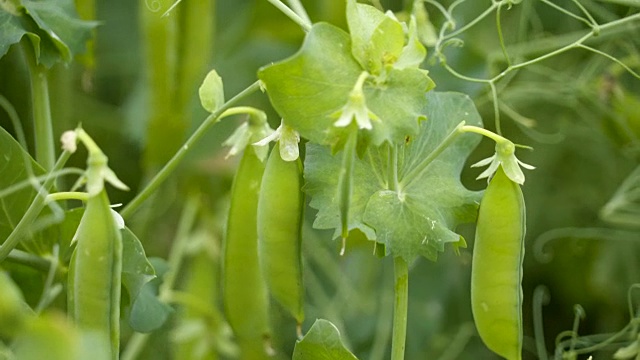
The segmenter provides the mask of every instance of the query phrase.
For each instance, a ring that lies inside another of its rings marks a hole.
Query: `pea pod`
[[[268,322],[268,297],[266,287],[259,267],[258,254],[257,213],[259,192],[265,166],[256,155],[250,145],[245,150],[232,186],[231,204],[228,220],[224,245],[223,284],[223,299],[225,316],[241,345],[253,342],[260,343],[256,340],[267,338],[270,332]],[[246,353],[250,349],[241,349]]]
[[[508,178],[500,166],[488,185],[480,206],[472,262],[471,295],[472,311],[478,332],[485,345],[497,354],[509,360],[520,360],[522,347],[522,266],[524,253],[525,217],[525,207],[523,195],[519,185]]]
[[[258,230],[260,264],[267,283],[268,288],[273,297],[295,318],[299,325],[303,322],[304,318],[303,306],[304,294],[302,279],[301,248],[301,230],[304,199],[301,189],[302,181],[302,166],[299,158],[293,161],[285,161],[280,157],[279,143],[276,143],[268,159],[262,182],[259,199],[257,220]]]
[[[69,314],[79,328],[96,333],[102,342],[111,348],[110,358],[115,359],[119,358],[119,324],[122,260],[122,240],[120,231],[111,212],[110,205],[106,190],[102,189],[98,194],[89,197],[75,237],[77,244],[70,263],[68,283],[68,298]]]

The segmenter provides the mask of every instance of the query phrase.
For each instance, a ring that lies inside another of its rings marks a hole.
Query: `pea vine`
[[[209,114],[176,151],[162,141],[178,146],[187,125],[181,121],[159,130],[144,158],[149,180],[119,212],[112,211],[103,183],[129,190],[107,165],[107,157],[82,127],[63,134],[61,154],[56,161],[47,79],[51,67],[58,62],[69,62],[83,47],[97,23],[79,20],[69,0],[48,4],[26,1],[0,1],[0,57],[14,44],[22,46],[32,91],[36,159],[31,159],[20,119],[10,102],[0,95],[0,104],[12,122],[18,141],[0,128],[0,147],[6,156],[1,168],[16,177],[0,181],[2,205],[28,201],[2,216],[0,262],[26,265],[44,274],[43,292],[32,313],[20,307],[24,301],[10,278],[0,272],[0,288],[8,290],[11,320],[20,325],[3,336],[36,341],[33,328],[55,324],[34,316],[51,306],[63,290],[63,277],[70,273],[68,282],[71,311],[81,303],[84,290],[72,280],[80,277],[79,264],[91,264],[74,252],[77,236],[95,216],[87,210],[100,194],[101,214],[115,214],[107,221],[95,222],[110,231],[116,244],[108,277],[116,290],[104,307],[111,316],[109,340],[99,349],[115,358],[134,359],[141,353],[151,333],[164,325],[176,304],[202,312],[209,322],[198,329],[203,340],[212,331],[231,344],[223,315],[199,301],[193,289],[176,289],[180,271],[190,254],[187,239],[198,225],[198,202],[193,198],[185,205],[169,260],[148,259],[140,241],[126,225],[172,176],[206,134],[223,119],[241,114],[247,117],[226,142],[228,157],[250,152],[259,164],[274,156],[288,164],[298,160],[304,167],[304,192],[316,212],[313,229],[326,230],[341,244],[334,254],[314,249],[308,252],[312,265],[347,253],[358,239],[372,247],[374,255],[392,257],[394,297],[385,300],[393,310],[380,315],[371,358],[382,358],[387,351],[386,339],[391,332],[391,360],[404,360],[407,336],[410,267],[421,257],[436,262],[449,248],[457,253],[468,245],[458,226],[476,222],[483,192],[470,190],[459,180],[467,162],[483,137],[495,143],[495,154],[470,166],[487,167],[476,179],[491,179],[498,170],[515,189],[526,182],[524,169],[535,169],[517,158],[516,149],[532,149],[504,137],[502,115],[506,115],[523,128],[534,129],[538,121],[521,114],[510,102],[510,93],[524,70],[549,74],[543,63],[568,52],[581,50],[605,59],[615,71],[639,79],[637,55],[619,56],[598,48],[604,39],[637,29],[640,15],[632,10],[620,18],[588,2],[573,0],[564,5],[542,0],[537,5],[549,7],[567,19],[581,23],[584,29],[572,34],[529,40],[529,26],[522,26],[514,36],[505,33],[505,14],[518,9],[521,19],[530,20],[535,12],[533,1],[493,0],[474,17],[458,27],[458,11],[472,1],[454,0],[448,7],[435,0],[414,0],[404,12],[385,12],[380,2],[346,1],[347,30],[326,22],[313,22],[299,0],[268,0],[305,33],[303,44],[293,56],[259,68],[256,81],[225,101],[223,80],[215,70],[209,72],[198,91],[201,105]],[[551,258],[541,250],[552,240],[566,237],[624,239],[637,235],[639,172],[635,170],[602,209],[600,216],[606,223],[635,229],[587,228],[554,229],[536,240],[536,256],[545,261]],[[636,285],[629,289],[630,324],[615,334],[578,336],[578,324],[586,311],[577,305],[573,330],[558,335],[555,357],[572,358],[604,349],[616,349],[615,359],[639,356],[638,315],[632,300]],[[303,334],[304,315],[300,300],[295,298],[298,338],[293,353],[293,359],[318,358],[323,351],[336,359],[354,359],[348,334],[340,333],[341,324],[319,319]],[[149,124],[165,124],[169,116],[188,113],[189,90],[172,97],[171,82],[157,75],[164,71],[190,85],[196,74],[181,70],[178,62],[149,62],[154,92],[150,96],[159,106],[151,110]],[[146,1],[145,37],[161,37],[163,41],[149,41],[149,59],[170,48],[180,48],[186,60],[191,37],[175,38],[170,29],[178,23],[172,16],[185,4],[180,1]],[[458,70],[454,48],[466,45],[464,39],[476,26],[493,18],[499,51],[489,54],[485,76]],[[481,84],[485,93],[475,99],[458,92],[438,92],[434,74],[441,70],[467,84]],[[251,353],[272,356],[271,338],[268,332],[220,351],[232,356]],[[541,306],[548,294],[540,288],[533,294],[537,353],[543,360],[548,357],[542,334]],[[279,128],[270,128],[265,111],[242,103],[261,90],[281,119]],[[90,327],[66,330],[84,346],[69,347],[71,358],[83,359]],[[79,141],[89,150],[87,169],[65,167]],[[136,332],[119,355],[120,308],[130,328]],[[478,107],[490,101],[494,131],[485,128]],[[305,278],[308,290],[327,299],[315,272]],[[61,176],[79,176],[77,183],[65,192],[54,184]],[[331,268],[327,274],[345,294],[352,285]],[[87,310],[74,312],[74,322],[87,325],[96,322]],[[299,229],[304,238],[317,236],[304,220]],[[67,211],[65,201],[81,201],[85,206]],[[53,227],[63,235],[55,237],[40,233]],[[461,330],[459,347],[471,336]],[[26,348],[18,341],[14,353],[23,354]],[[305,297],[300,283],[295,296]],[[120,279],[127,296],[120,298]],[[185,322],[182,334],[194,330]],[[217,346],[204,342],[199,346],[209,349]],[[277,144],[269,156],[270,141]],[[308,244],[325,241],[315,237]],[[235,329],[237,340],[243,336]]]

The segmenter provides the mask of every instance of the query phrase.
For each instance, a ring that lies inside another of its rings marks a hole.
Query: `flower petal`
[[[487,169],[479,175],[476,179],[489,178],[495,173],[500,163],[499,161],[493,161]]]
[[[525,163],[517,159],[516,159],[518,163],[521,166],[529,170],[532,170],[536,168],[536,167]]]
[[[472,165],[470,166],[473,167],[480,167],[485,166],[491,163],[496,158],[496,154],[494,153],[495,154],[490,157],[483,159]]]
[[[348,105],[343,108],[342,112],[337,120],[332,124],[336,127],[346,127],[351,123],[354,116],[354,113],[351,108]]]
[[[519,165],[515,156],[511,156],[504,160],[502,165],[504,171],[508,178],[514,182],[522,185],[525,181],[525,177]]]

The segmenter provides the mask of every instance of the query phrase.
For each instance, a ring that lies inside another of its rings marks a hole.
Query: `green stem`
[[[85,192],[56,192],[46,196],[46,202],[54,201],[67,200],[80,200],[86,202],[89,198],[89,194]]]
[[[404,358],[407,326],[408,308],[408,264],[402,257],[395,257],[394,260],[395,291],[393,327],[391,360],[403,360]]]
[[[496,24],[500,45],[502,50],[507,64],[509,66],[511,66],[511,61],[505,45],[504,40],[501,23],[501,11],[502,7],[500,4],[497,8],[496,13]]]
[[[501,4],[495,1],[490,7],[486,9],[483,13],[467,24],[461,28],[457,30],[443,36],[442,40],[445,40],[453,38],[459,35],[472,27],[478,23],[483,19],[489,15],[494,9]]]
[[[410,171],[407,174],[400,182],[399,185],[402,188],[406,188],[416,179],[421,175],[434,159],[438,156],[462,133],[461,129],[465,127],[463,121],[451,131],[433,151]]]
[[[12,263],[18,264],[30,267],[40,272],[44,273],[48,273],[51,266],[51,260],[16,249],[13,249],[9,254],[5,261]]]
[[[32,44],[27,40],[22,41],[22,47],[30,75],[31,94],[32,100],[34,120],[35,138],[35,157],[37,162],[46,170],[50,170],[54,167],[55,161],[55,151],[52,122],[47,75],[47,69],[37,62]]]
[[[45,206],[46,192],[52,187],[56,178],[54,175],[52,175],[46,179],[42,187],[25,213],[14,229],[1,246],[0,244],[0,263],[5,260],[10,253],[18,244],[29,230],[34,221]],[[52,174],[54,174],[62,168],[69,158],[71,153],[64,151],[54,165]]]
[[[351,202],[353,183],[353,175],[354,161],[357,143],[358,130],[353,126],[343,151],[343,159],[338,181],[338,190],[339,208],[341,224],[341,231],[342,243],[340,255],[344,255],[346,247],[346,242],[349,231],[349,211]]]
[[[305,9],[300,0],[288,0],[289,5],[292,10],[302,19],[307,23],[311,24],[312,23]]]
[[[146,199],[150,197],[173,172],[183,159],[208,130],[211,126],[217,122],[221,114],[223,113],[233,105],[242,99],[256,91],[260,88],[260,82],[256,81],[234,97],[225,103],[216,111],[206,118],[204,121],[187,141],[153,178],[150,182],[120,213],[123,218],[128,219],[140,206]]]
[[[126,347],[120,356],[120,360],[132,360],[136,359],[145,346],[148,338],[150,334],[146,333],[134,333],[129,340]]]
[[[509,140],[501,136],[486,129],[470,125],[463,125],[458,128],[459,131],[463,133],[468,132],[480,134],[493,140],[497,143],[501,143]]]
[[[46,180],[49,176],[53,175],[59,178],[59,177],[71,174],[74,175],[81,175],[85,172],[83,169],[75,168],[65,168],[55,172],[51,172],[43,175],[37,176],[15,183],[10,186],[0,190],[0,199],[13,193],[34,185],[34,182],[38,184],[42,181]]]
[[[287,6],[279,0],[267,0],[274,6],[288,17],[297,24],[302,27],[305,32],[309,32],[311,30],[312,24],[304,20],[297,14]]]
[[[224,118],[235,115],[244,114],[248,115],[251,117],[257,118],[266,117],[265,113],[261,110],[252,107],[244,106],[240,106],[236,107],[230,108],[222,113],[217,120],[218,122]]]

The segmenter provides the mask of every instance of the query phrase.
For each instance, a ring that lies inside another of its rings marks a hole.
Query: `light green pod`
[[[304,299],[304,291],[302,281],[301,246],[301,230],[304,200],[303,194],[301,190],[302,182],[302,166],[299,158],[294,161],[288,162],[281,158],[277,143],[271,153],[268,160],[262,182],[258,207],[258,227],[260,264],[270,292],[275,299],[301,324],[304,319],[303,305]]]
[[[261,339],[267,339],[270,333],[268,318],[268,296],[266,286],[260,270],[258,256],[257,214],[259,192],[265,166],[258,158],[251,147],[246,147],[232,186],[231,202],[224,245],[223,274],[222,281],[224,310],[226,318],[240,343],[254,343],[259,349],[263,348]],[[244,353],[247,349],[241,349]]]
[[[524,256],[525,206],[523,195],[519,185],[508,178],[500,166],[487,187],[480,206],[473,253],[471,284],[471,299],[473,315],[478,332],[485,345],[497,354],[509,360],[520,360],[522,349],[522,265]]]
[[[87,200],[85,210],[76,233],[77,245],[71,259],[68,278],[68,311],[71,317],[80,329],[93,333],[111,350],[110,358],[119,359],[119,329],[122,261],[122,237],[111,211],[106,191],[104,189]]]

